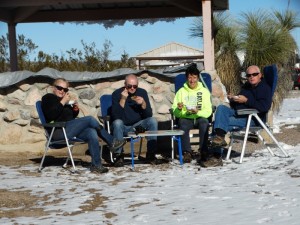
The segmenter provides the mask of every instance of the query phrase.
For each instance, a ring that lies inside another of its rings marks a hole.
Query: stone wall
[[[27,143],[30,144],[38,142],[45,141],[44,131],[40,124],[37,112],[36,113],[35,102],[40,99],[46,93],[52,92],[51,84],[54,80],[46,77],[40,77],[38,78],[29,78],[17,84],[0,90],[0,144],[3,145]],[[70,93],[76,98],[78,98],[81,110],[79,116],[91,115],[96,118],[100,113],[100,104],[99,99],[102,94],[110,94],[116,89],[124,85],[124,76],[109,79],[102,79],[89,82],[84,82],[70,83]],[[165,122],[170,120],[169,109],[173,101],[175,95],[174,90],[173,78],[169,78],[161,76],[151,76],[145,73],[139,76],[139,86],[148,92],[154,115],[159,122]],[[211,73],[213,82],[213,104],[217,105],[225,101],[226,91],[215,72]]]

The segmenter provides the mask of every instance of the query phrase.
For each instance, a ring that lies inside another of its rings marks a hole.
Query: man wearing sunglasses
[[[228,94],[228,98],[230,102],[230,107],[223,105],[219,105],[216,111],[214,125],[214,131],[216,135],[212,139],[212,146],[226,146],[227,144],[224,138],[227,132],[232,130],[235,127],[246,127],[248,115],[238,116],[235,110],[251,108],[259,111],[258,115],[264,122],[266,119],[266,115],[271,106],[272,100],[271,89],[269,85],[265,82],[258,66],[252,65],[247,68],[246,73],[246,77],[247,81],[242,87],[240,93],[237,95]],[[255,120],[253,119],[250,125],[252,126],[257,125]]]
[[[90,170],[95,173],[103,173],[108,172],[108,169],[102,166],[101,161],[101,149],[99,145],[99,137],[105,141],[110,147],[110,150],[113,151],[122,146],[127,142],[123,139],[117,140],[112,137],[98,122],[94,117],[90,116],[86,116],[79,118],[75,119],[79,113],[79,106],[77,102],[70,102],[71,98],[68,90],[69,85],[68,81],[63,78],[59,78],[54,81],[53,86],[53,93],[48,93],[42,97],[42,110],[44,114],[47,123],[56,122],[66,122],[66,133],[69,138],[76,137],[83,140],[88,143],[88,146],[92,160]],[[64,139],[62,129],[56,129],[53,135],[53,140],[59,140]],[[50,133],[51,129],[47,131]]]
[[[143,130],[156,131],[158,127],[157,120],[153,117],[152,110],[148,96],[147,91],[143,89],[138,87],[138,80],[135,75],[131,74],[126,76],[125,79],[124,86],[114,91],[112,95],[112,128],[114,137],[118,140],[122,140],[124,136],[126,136],[128,132],[133,132],[137,127]],[[160,161],[156,159],[155,155],[157,148],[157,137],[147,137],[147,149],[146,160],[157,165]],[[116,159],[114,165],[118,167],[124,165],[123,160],[123,149],[121,148],[116,151],[114,158]]]

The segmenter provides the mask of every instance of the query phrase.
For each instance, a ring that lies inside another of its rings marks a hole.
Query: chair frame
[[[271,132],[267,125],[264,123],[258,115],[259,112],[255,109],[244,109],[240,110],[237,110],[237,114],[240,115],[248,115],[248,118],[246,128],[233,130],[230,134],[230,138],[231,138],[229,146],[226,157],[227,162],[230,158],[230,155],[232,150],[232,146],[235,139],[240,139],[242,134],[241,133],[241,132],[245,132],[245,134],[243,138],[243,144],[241,153],[239,163],[242,163],[243,161],[244,156],[249,135],[249,133],[255,133],[262,142],[267,148],[271,155],[271,156],[275,156],[274,152],[271,150],[270,146],[264,139],[261,135],[260,132],[263,130],[265,130],[285,157],[289,157],[289,156],[283,148],[282,148],[277,140]],[[272,97],[274,93],[277,83],[277,69],[276,65],[272,65],[264,68],[264,74],[271,73],[273,73],[276,77],[271,87],[272,91]],[[251,127],[250,124],[253,117],[258,121],[261,127]]]
[[[63,164],[63,168],[67,168],[67,165],[70,158],[71,161],[73,170],[70,171],[72,172],[76,172],[76,169],[72,153],[75,143],[83,144],[87,143],[82,140],[75,137],[74,137],[70,139],[67,138],[67,134],[65,129],[66,125],[66,122],[62,122],[46,123],[45,117],[41,107],[41,101],[37,101],[36,103],[36,107],[39,117],[42,126],[44,127],[46,139],[44,152],[38,171],[41,172],[43,168],[44,161],[49,149],[60,149],[66,147],[68,152],[68,156],[65,163]],[[54,132],[56,128],[61,128],[63,132],[64,135],[64,139],[54,141],[52,139]],[[51,131],[50,136],[46,128],[52,128]]]

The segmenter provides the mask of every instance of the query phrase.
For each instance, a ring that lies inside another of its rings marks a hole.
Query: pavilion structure
[[[204,57],[204,65],[206,70],[214,70],[215,65],[214,60],[214,42],[212,34],[212,13],[215,11],[223,11],[229,9],[228,0],[0,0],[0,21],[7,23],[8,27],[9,44],[11,71],[18,71],[16,35],[16,24],[21,23],[50,22],[82,22],[108,20],[150,19],[159,18],[197,17],[203,16],[203,35]]]

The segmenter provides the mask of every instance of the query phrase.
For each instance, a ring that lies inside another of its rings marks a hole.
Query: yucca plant
[[[292,22],[297,18],[290,15],[295,15],[288,10],[281,14],[275,10],[274,15],[273,15],[265,11],[258,11],[251,13],[244,13],[241,21],[242,27],[241,31],[242,37],[242,46],[245,50],[245,57],[244,66],[245,68],[251,65],[258,65],[261,69],[266,65],[277,64],[279,69],[279,79],[276,92],[273,101],[273,109],[279,109],[280,104],[292,86],[291,76],[289,75],[288,71],[294,63],[295,51],[297,48],[296,44],[290,33],[290,30],[298,26],[299,24]]]
[[[240,48],[240,45],[238,37],[238,31],[235,26],[234,21],[227,13],[213,13],[213,36],[215,40],[216,67],[217,72],[220,78],[226,89],[230,93],[237,93],[240,87],[240,71],[241,67],[239,57],[238,59],[237,53]],[[202,18],[198,18],[194,20],[194,21],[190,30],[190,37],[203,37],[203,23]]]

